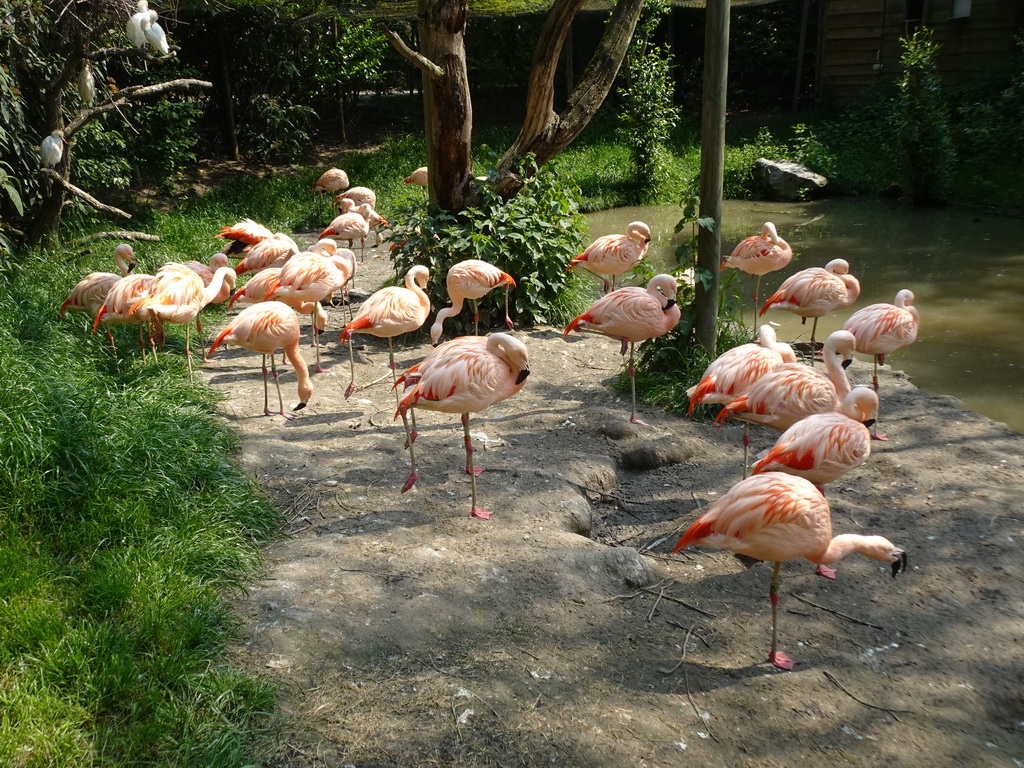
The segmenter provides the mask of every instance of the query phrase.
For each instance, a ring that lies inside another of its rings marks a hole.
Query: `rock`
[[[754,175],[754,185],[758,193],[769,199],[789,201],[798,201],[820,195],[828,183],[828,179],[799,163],[787,161],[775,162],[762,157],[755,160]]]
[[[646,440],[632,444],[624,448],[618,460],[624,469],[644,471],[658,468],[665,465],[683,463],[693,458],[694,454],[692,448],[668,439]]]
[[[651,585],[657,580],[650,566],[632,547],[611,547],[591,555],[592,563],[596,565],[608,575],[612,577],[613,582],[623,584],[626,588],[635,589]]]

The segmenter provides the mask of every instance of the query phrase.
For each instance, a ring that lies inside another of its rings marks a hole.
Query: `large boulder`
[[[754,175],[755,188],[758,194],[767,199],[789,201],[797,201],[820,196],[828,183],[828,179],[799,163],[786,161],[778,162],[759,157],[755,162]]]

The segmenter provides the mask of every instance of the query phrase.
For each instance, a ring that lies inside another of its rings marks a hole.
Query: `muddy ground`
[[[784,563],[779,647],[798,662],[793,672],[777,671],[766,662],[770,631],[767,564],[747,569],[725,551],[670,552],[680,530],[741,477],[740,426],[715,427],[641,407],[647,428],[628,424],[628,402],[606,387],[622,368],[616,342],[596,337],[561,338],[558,328],[516,331],[529,348],[532,374],[521,393],[474,418],[481,503],[493,513],[491,520],[472,519],[459,418],[430,412],[418,413],[420,482],[409,494],[399,492],[410,470],[388,380],[361,389],[346,401],[347,351],[336,340],[346,310],[332,309],[323,352],[334,372],[314,375],[315,395],[293,421],[264,416],[257,355],[234,348],[218,353],[203,375],[224,393],[223,416],[242,436],[242,464],[287,515],[291,531],[268,550],[268,575],[236,604],[246,624],[231,656],[280,682],[278,767],[347,766],[792,766],[797,765],[1024,766],[1024,584],[1021,559],[1024,437],[972,412],[952,398],[928,396],[898,371],[883,370],[881,424],[892,440],[874,444],[870,460],[829,488],[835,532],[881,533],[908,551],[911,568],[895,580],[882,565],[855,556],[841,562],[837,581],[818,578],[807,561]],[[357,355],[357,381],[364,385],[388,373],[386,343],[363,335]],[[400,371],[429,352],[427,340],[402,339],[396,347]],[[369,260],[357,280],[362,289],[377,286],[390,270],[386,259]],[[869,383],[871,362],[860,358],[849,370],[854,383]],[[753,429],[754,451],[775,441],[769,430]],[[287,398],[296,399],[293,373],[282,374]]]

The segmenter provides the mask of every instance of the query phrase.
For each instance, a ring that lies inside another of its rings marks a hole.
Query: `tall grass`
[[[261,570],[260,546],[279,529],[279,517],[229,457],[238,448],[233,434],[214,416],[214,393],[189,379],[180,355],[168,353],[147,366],[139,359],[132,329],[119,336],[120,355],[115,358],[102,334],[87,334],[84,316],[55,319],[63,288],[81,274],[84,264],[61,265],[57,253],[34,254],[0,284],[0,354],[5,362],[0,414],[0,584],[0,765],[242,765],[257,754],[273,692],[267,683],[219,661],[234,626],[224,592],[242,587]]]

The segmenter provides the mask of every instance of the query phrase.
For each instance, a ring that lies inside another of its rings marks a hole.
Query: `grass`
[[[88,335],[84,316],[55,320],[61,289],[81,274],[83,263],[61,264],[57,253],[38,253],[0,284],[0,351],[5,361],[5,386],[0,392],[0,420],[5,434],[0,459],[0,764],[16,766],[71,765],[243,765],[259,752],[274,694],[268,683],[222,663],[219,658],[236,625],[224,595],[243,586],[262,570],[260,547],[280,529],[280,517],[229,457],[237,450],[236,438],[214,414],[214,393],[189,379],[181,354],[167,353],[155,364],[141,364],[131,329],[118,329],[121,354],[115,358],[102,334]]]

